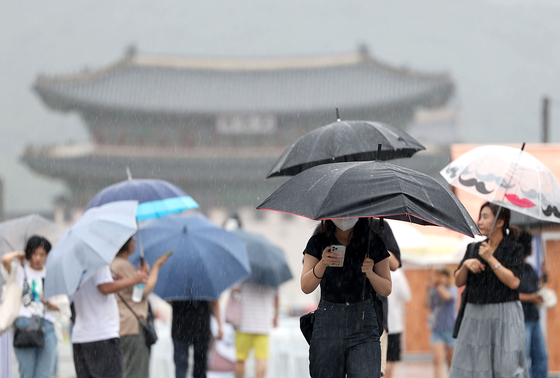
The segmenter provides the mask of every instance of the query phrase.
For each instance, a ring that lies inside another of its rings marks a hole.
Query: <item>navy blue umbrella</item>
[[[148,221],[140,227],[144,246],[145,260],[152,265],[161,256],[171,250],[175,253],[169,257],[169,261],[161,267],[157,284],[154,289],[154,293],[166,300],[187,300],[191,299],[206,300],[217,299],[222,292],[235,283],[244,279],[249,275],[251,271],[244,242],[237,236],[216,225],[201,214],[197,214],[189,216],[172,216]],[[130,258],[131,263],[138,264],[140,256],[136,251]]]
[[[283,283],[293,278],[284,254],[283,250],[273,244],[264,237],[258,234],[250,233],[240,229],[230,231],[240,237],[246,244],[249,261],[252,273],[247,281],[266,286],[277,287]]]
[[[198,208],[198,204],[180,188],[173,184],[164,180],[148,179],[130,179],[112,185],[103,189],[95,195],[86,207],[86,210],[93,207],[97,207],[110,202],[129,200],[136,200],[140,203],[137,213],[137,220],[140,221],[148,219],[161,217],[175,213]]]

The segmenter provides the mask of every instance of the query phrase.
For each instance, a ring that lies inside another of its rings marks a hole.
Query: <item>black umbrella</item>
[[[379,217],[407,221],[423,225],[432,225],[441,226],[469,236],[481,233],[464,207],[447,186],[424,174],[410,169],[379,161],[326,164],[313,167],[288,180],[256,208],[280,211],[298,215],[317,220],[353,217]]]
[[[267,178],[278,176],[293,176],[311,167],[328,163],[379,160],[387,160],[410,157],[418,151],[426,149],[419,142],[403,131],[392,126],[378,122],[358,121],[340,121],[319,128],[304,135],[285,150],[268,174]],[[381,152],[377,148],[378,144],[382,145]]]

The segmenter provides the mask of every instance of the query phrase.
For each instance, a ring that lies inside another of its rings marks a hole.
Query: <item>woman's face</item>
[[[489,206],[485,206],[480,212],[480,216],[478,222],[478,226],[483,236],[489,236],[495,217],[491,210]],[[494,231],[501,231],[503,224],[503,220],[498,220],[494,228]]]
[[[31,255],[29,262],[30,262],[30,267],[33,269],[38,270],[42,270],[46,262],[47,257],[47,253],[45,249],[41,246],[38,246]]]

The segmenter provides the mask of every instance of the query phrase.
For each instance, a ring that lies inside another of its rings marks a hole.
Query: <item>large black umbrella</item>
[[[407,221],[423,225],[432,225],[441,226],[469,236],[481,233],[464,207],[447,186],[424,174],[410,169],[379,161],[326,164],[313,167],[288,180],[256,208],[272,210],[295,214],[317,220],[353,217],[379,217]]]
[[[267,178],[278,176],[293,176],[311,167],[328,163],[379,160],[387,160],[410,157],[418,151],[426,149],[419,142],[403,131],[392,126],[378,122],[360,121],[340,121],[319,128],[304,135],[297,140],[285,150],[268,174]],[[381,151],[378,153],[378,144],[382,145]]]

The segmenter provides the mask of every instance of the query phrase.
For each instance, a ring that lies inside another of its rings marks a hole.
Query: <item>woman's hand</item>
[[[362,273],[365,273],[368,278],[373,274],[374,261],[370,258],[368,258],[366,257],[362,265],[361,269]]]
[[[47,301],[45,302],[44,303],[44,304],[47,308],[48,309],[52,311],[60,311],[58,307],[58,306],[55,305],[48,301]]]
[[[154,268],[157,267],[159,268],[160,267],[166,263],[168,259],[168,255],[167,254],[159,257],[154,264]]]
[[[149,275],[150,271],[150,267],[148,263],[146,262],[144,262],[142,266],[141,265],[140,270],[144,272]]]
[[[340,260],[336,254],[332,252],[330,252],[331,250],[331,246],[328,246],[323,250],[322,257],[319,263],[321,263],[325,268],[329,266],[330,265],[337,264],[341,261]]]
[[[478,274],[485,270],[485,265],[481,263],[478,259],[474,258],[470,259],[468,259],[464,261],[463,265],[471,272],[475,274]]]
[[[480,245],[479,252],[478,252],[480,257],[485,261],[488,261],[489,258],[493,256],[494,250],[490,248],[489,244],[485,241]]]
[[[134,285],[146,282],[148,276],[145,271],[141,270],[138,270],[134,275],[130,277],[131,280]]]

